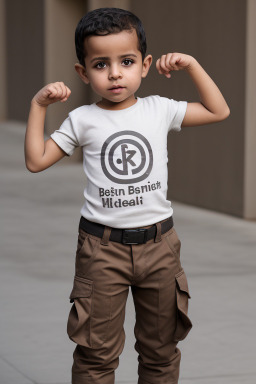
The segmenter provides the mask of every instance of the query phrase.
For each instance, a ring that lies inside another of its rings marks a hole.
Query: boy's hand
[[[168,78],[172,77],[171,76],[170,72],[173,71],[177,71],[181,70],[186,69],[188,70],[195,60],[193,57],[185,54],[179,53],[169,53],[165,55],[163,55],[158,59],[156,63],[156,67],[159,73],[164,75]]]
[[[185,70],[189,74],[197,89],[200,97],[200,102],[188,103],[185,116],[182,123],[182,126],[191,126],[207,124],[217,122],[223,120],[229,116],[229,108],[223,96],[217,86],[197,61],[196,59],[188,55],[180,53],[168,53],[157,60],[156,67],[159,73],[164,75],[169,79],[171,76],[170,72],[173,71]]]
[[[61,102],[65,102],[69,97],[71,93],[71,90],[62,82],[54,82],[56,83],[51,83],[42,88],[34,97],[32,101],[33,101],[38,105],[43,107],[47,107],[49,105],[59,101]]]

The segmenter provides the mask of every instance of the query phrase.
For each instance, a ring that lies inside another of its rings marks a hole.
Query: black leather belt
[[[143,244],[150,240],[155,238],[156,234],[156,225],[154,225],[149,228],[122,229],[112,228],[109,240],[112,241],[125,244]],[[86,232],[97,237],[102,238],[104,232],[105,226],[100,224],[89,221],[83,217],[81,217],[79,227]],[[173,218],[171,217],[161,223],[161,234],[168,232],[173,226]]]

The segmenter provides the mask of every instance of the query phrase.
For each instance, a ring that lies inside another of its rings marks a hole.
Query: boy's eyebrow
[[[102,60],[107,60],[110,58],[108,57],[96,57],[92,59],[91,62],[91,63],[95,61]]]
[[[137,58],[137,55],[133,53],[126,53],[128,54],[120,55],[119,58],[131,57],[133,57]],[[95,61],[102,60],[108,60],[111,58],[107,57],[96,57],[92,59],[91,62],[91,63]]]
[[[129,57],[133,56],[131,57],[137,57],[137,55],[133,53],[127,53],[129,54],[121,55],[120,58]]]

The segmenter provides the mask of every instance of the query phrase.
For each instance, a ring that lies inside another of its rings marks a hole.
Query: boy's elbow
[[[227,119],[229,117],[230,113],[230,108],[227,106],[224,113],[224,116],[223,120]]]
[[[219,121],[219,122],[224,120],[228,118],[230,114],[230,110],[228,106],[226,106],[226,107],[222,112],[222,113],[217,116],[217,121]]]
[[[29,172],[32,173],[37,173],[41,171],[35,167],[31,165],[26,163],[26,167]]]
[[[29,172],[34,173],[38,173],[42,171],[43,169],[36,164],[32,162],[28,161],[30,160],[25,160],[26,167]]]

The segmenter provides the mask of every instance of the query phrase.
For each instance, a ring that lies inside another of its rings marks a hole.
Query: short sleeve
[[[72,155],[76,147],[80,146],[79,145],[77,137],[74,131],[73,125],[70,116],[62,123],[61,127],[52,134],[51,137],[62,150],[68,155]]]
[[[185,101],[176,101],[172,99],[167,99],[168,101],[168,107],[167,105],[168,111],[167,115],[168,117],[168,122],[169,126],[168,131],[173,130],[180,131],[182,122],[185,116],[186,111],[187,107],[187,102]]]

